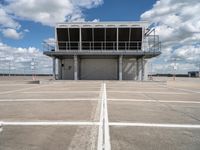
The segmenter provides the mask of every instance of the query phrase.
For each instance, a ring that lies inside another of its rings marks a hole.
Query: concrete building
[[[53,73],[56,79],[71,80],[143,80],[147,78],[146,72],[148,59],[155,57],[161,54],[160,49],[160,44],[158,35],[155,35],[155,30],[148,30],[146,22],[84,22],[82,23],[59,23],[55,28],[55,47],[48,46],[48,48],[44,53],[44,54],[53,58]],[[58,74],[56,76],[56,70],[58,70]]]
[[[191,77],[196,77],[196,78],[200,77],[200,71],[190,71],[189,73],[188,71],[188,76]]]

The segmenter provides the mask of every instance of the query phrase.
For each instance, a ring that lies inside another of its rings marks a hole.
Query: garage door
[[[117,80],[118,78],[118,72],[117,65],[118,67],[117,59],[81,59],[80,77],[83,80]]]

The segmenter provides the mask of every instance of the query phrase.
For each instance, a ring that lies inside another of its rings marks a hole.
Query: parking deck
[[[197,150],[200,146],[200,79],[194,80],[185,80],[158,82],[109,81],[59,81],[43,84],[29,84],[17,82],[5,81],[0,81],[0,150],[44,150],[89,149],[101,149],[104,145],[107,149],[120,150],[143,150],[156,149],[169,150],[173,149],[188,150]]]

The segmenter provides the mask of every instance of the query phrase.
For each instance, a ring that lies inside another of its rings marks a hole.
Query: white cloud
[[[93,22],[100,22],[100,19],[95,19],[93,20],[91,21]]]
[[[56,38],[50,38],[46,39],[43,41],[44,43],[43,42],[44,46],[49,46],[47,45],[54,47],[56,42],[55,39]]]
[[[51,58],[48,57],[42,54],[44,53],[38,49],[34,47],[23,48],[21,47],[12,47],[0,42],[0,72],[3,73],[8,73],[9,71],[9,65],[11,69],[11,73],[32,73],[31,66],[31,62],[33,58],[35,61],[35,69],[36,73],[52,73],[52,62]]]
[[[8,28],[7,29],[3,29],[2,32],[5,37],[13,39],[18,40],[22,38],[23,38],[23,33],[22,32],[18,32],[14,29]]]
[[[90,8],[95,7],[102,4],[103,2],[103,0],[72,0],[71,2],[76,6],[77,6],[89,9]]]
[[[57,0],[59,1],[53,0],[33,0],[29,1],[25,0],[6,0],[8,3],[8,5],[4,6],[5,9],[8,14],[12,14],[24,20],[30,20],[36,22],[42,23],[44,25],[53,26],[57,23],[59,22],[70,21],[84,21],[84,17],[82,13],[83,8],[84,9],[88,9],[99,5],[103,3],[103,0]]]
[[[179,67],[179,72],[185,73],[191,68],[183,66],[189,66],[196,71],[198,68],[197,61],[200,61],[200,21],[200,5],[199,0],[190,0],[192,1],[184,0],[158,0],[153,6],[153,8],[147,11],[141,15],[141,20],[146,20],[154,24],[156,31],[160,36],[162,43],[162,55],[158,59],[154,59],[154,63],[159,67],[154,66],[159,70],[159,73],[162,68],[158,66],[163,65],[163,71],[170,71],[170,65],[173,59],[176,58],[178,59],[180,64],[182,64],[180,68]]]
[[[29,31],[28,29],[21,29],[21,25],[19,24],[18,20],[27,20],[41,23],[41,24],[49,26],[54,26],[56,23],[68,21],[85,21],[84,15],[83,15],[82,11],[85,9],[89,9],[93,7],[97,7],[97,6],[102,4],[104,0],[49,0],[5,0],[5,4],[0,4],[0,31],[4,33],[2,34],[6,37],[14,39],[18,39],[22,38],[23,33]],[[17,32],[17,30],[21,30],[21,32]]]
[[[5,10],[4,10],[2,5],[0,3],[0,27],[7,27],[16,29],[21,27],[22,26],[11,17],[11,16],[7,14]]]

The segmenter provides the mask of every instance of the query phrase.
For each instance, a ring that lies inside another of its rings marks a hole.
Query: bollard
[[[3,124],[4,123],[0,122],[0,132],[4,131],[3,130]]]

